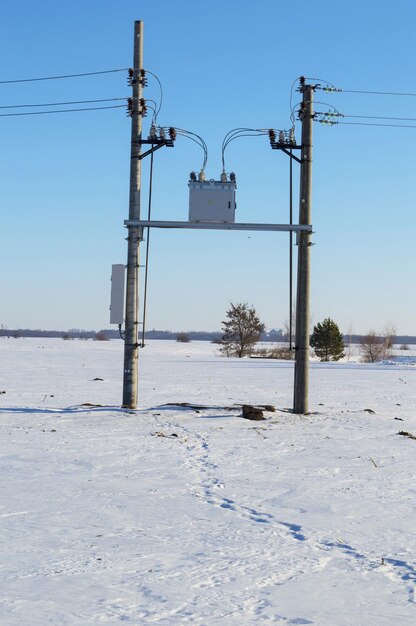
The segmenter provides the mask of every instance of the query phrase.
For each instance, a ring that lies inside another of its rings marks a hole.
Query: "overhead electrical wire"
[[[251,137],[268,135],[269,129],[255,129],[242,127],[231,130],[227,133],[224,138],[222,144],[222,163],[223,171],[225,171],[225,150],[230,143],[234,140],[241,137]]]
[[[121,97],[117,98],[98,99],[88,100],[73,101],[59,102],[37,103],[24,104],[8,105],[1,105],[0,109],[27,108],[30,108],[52,106],[64,106],[78,104],[84,104],[121,101],[123,100],[126,101],[128,97]]]
[[[113,106],[97,107],[82,108],[72,109],[66,109],[46,111],[37,111],[17,113],[1,113],[0,117],[21,116],[40,115],[54,114],[74,112],[94,111],[101,110],[105,110],[121,108],[125,108],[125,105],[111,105]]]
[[[152,122],[154,125],[156,118],[156,103],[154,100],[150,99],[145,99],[146,107],[151,109],[153,112],[152,118]],[[152,104],[147,104],[149,103],[154,103]]]
[[[177,134],[186,137],[199,145],[203,149],[204,155],[202,170],[206,170],[205,169],[207,162],[208,154],[208,150],[207,145],[203,138],[197,134],[187,130],[175,127],[173,127]]]
[[[321,118],[316,120],[317,121],[324,124],[330,124],[335,125],[339,124],[350,125],[376,126],[389,127],[396,127],[411,128],[416,127],[415,125],[407,124],[393,124],[373,122],[359,122],[335,121],[335,117],[355,119],[372,120],[403,121],[416,122],[416,118],[406,117],[381,116],[348,114],[343,114],[335,109],[337,113],[327,112],[329,113],[322,112],[318,112],[315,114],[322,116]]]
[[[157,117],[161,109],[163,100],[163,90],[161,82],[157,75],[149,70],[146,69],[145,72],[149,74],[155,78],[158,83],[160,91],[160,102],[156,112],[155,113],[155,122],[157,119]]]
[[[393,124],[372,123],[360,122],[359,122],[336,122],[336,124],[349,125],[371,126],[385,127],[402,128],[416,128],[416,125]]]
[[[298,76],[292,83],[290,91],[290,104],[289,102],[290,108],[290,117],[292,124],[293,128],[294,127],[295,121],[295,107],[299,105],[297,105],[293,106],[292,104],[294,87],[297,81],[301,79]]]
[[[305,80],[318,81],[321,83],[324,83],[331,86],[331,88],[336,88],[334,84],[329,81],[325,80],[321,78],[311,77],[305,77],[304,76]]]
[[[355,93],[359,94],[382,95],[399,96],[408,97],[416,97],[416,93],[410,92],[391,92],[377,91],[355,90],[351,90],[341,89],[339,90],[343,93]]]
[[[407,121],[416,121],[416,118],[398,117],[381,116],[365,115],[354,115],[344,114],[343,117],[348,118],[374,119],[386,120]]]
[[[325,102],[314,100],[314,104],[319,104],[330,107],[338,113],[339,113],[338,109],[334,106],[326,102]]]
[[[1,79],[0,84],[11,84],[31,82],[51,80],[65,79],[82,77],[100,75],[114,73],[119,72],[126,71],[130,68],[119,68],[115,69],[107,70],[92,72],[87,72],[74,74],[60,75],[42,77],[28,78],[24,79],[2,80]]]

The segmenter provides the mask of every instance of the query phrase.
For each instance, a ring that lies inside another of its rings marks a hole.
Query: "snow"
[[[292,415],[293,363],[260,359],[227,359],[219,356],[217,346],[207,343],[149,342],[140,355],[140,410],[120,410],[123,351],[122,341],[99,342],[1,338],[0,392],[1,472],[0,520],[2,540],[0,623],[5,626],[79,626],[131,624],[250,626],[254,624],[315,624],[321,626],[409,626],[416,623],[416,541],[414,523],[416,441],[397,434],[402,430],[416,434],[416,351],[406,352],[404,361],[371,365],[351,362],[310,365],[310,416]],[[242,420],[240,403],[273,404],[278,409],[262,422]],[[197,410],[168,404],[184,402],[210,407]]]

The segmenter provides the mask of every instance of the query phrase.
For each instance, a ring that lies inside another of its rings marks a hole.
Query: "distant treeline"
[[[62,331],[35,329],[10,329],[2,328],[0,331],[0,337],[9,337],[13,338],[24,337],[42,337],[72,339],[94,339],[99,338],[116,339],[120,339],[120,335],[119,330],[112,329],[88,330],[76,330]],[[184,333],[192,340],[200,340],[213,341],[221,338],[221,332],[204,332],[192,331]],[[151,339],[176,340],[179,332],[151,330],[145,332],[145,338]]]
[[[21,337],[44,337],[70,339],[80,339],[84,340],[93,339],[120,339],[120,334],[118,330],[111,329],[89,330],[77,330],[62,331],[33,329],[8,329],[4,327],[0,329],[0,337],[18,338]],[[176,340],[179,334],[187,336],[190,341],[219,341],[222,336],[222,332],[186,331],[175,332],[171,331],[151,330],[145,332],[145,339],[166,340]],[[288,337],[280,331],[273,330],[269,332],[262,333],[260,340],[262,342],[283,342],[288,341]],[[398,335],[394,337],[394,344],[416,344],[416,336]],[[344,341],[346,344],[351,343],[360,343],[363,336],[359,335],[344,335]]]

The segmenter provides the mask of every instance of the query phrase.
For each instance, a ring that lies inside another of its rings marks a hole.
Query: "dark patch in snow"
[[[87,403],[83,403],[79,406],[94,407],[101,407],[104,405],[99,404]]]
[[[263,410],[260,408],[255,406],[249,405],[243,405],[242,410],[242,417],[249,420],[258,421],[264,420],[266,419],[263,414]]]
[[[397,434],[408,437],[409,438],[416,440],[416,435],[413,434],[409,432],[403,431],[399,431]]]

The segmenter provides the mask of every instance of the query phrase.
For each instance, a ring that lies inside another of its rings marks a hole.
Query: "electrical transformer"
[[[236,186],[235,175],[231,181],[226,180],[216,181],[212,179],[200,181],[194,180],[191,173],[191,179],[188,184],[189,188],[189,222],[211,222],[234,223],[235,219],[236,199]]]

